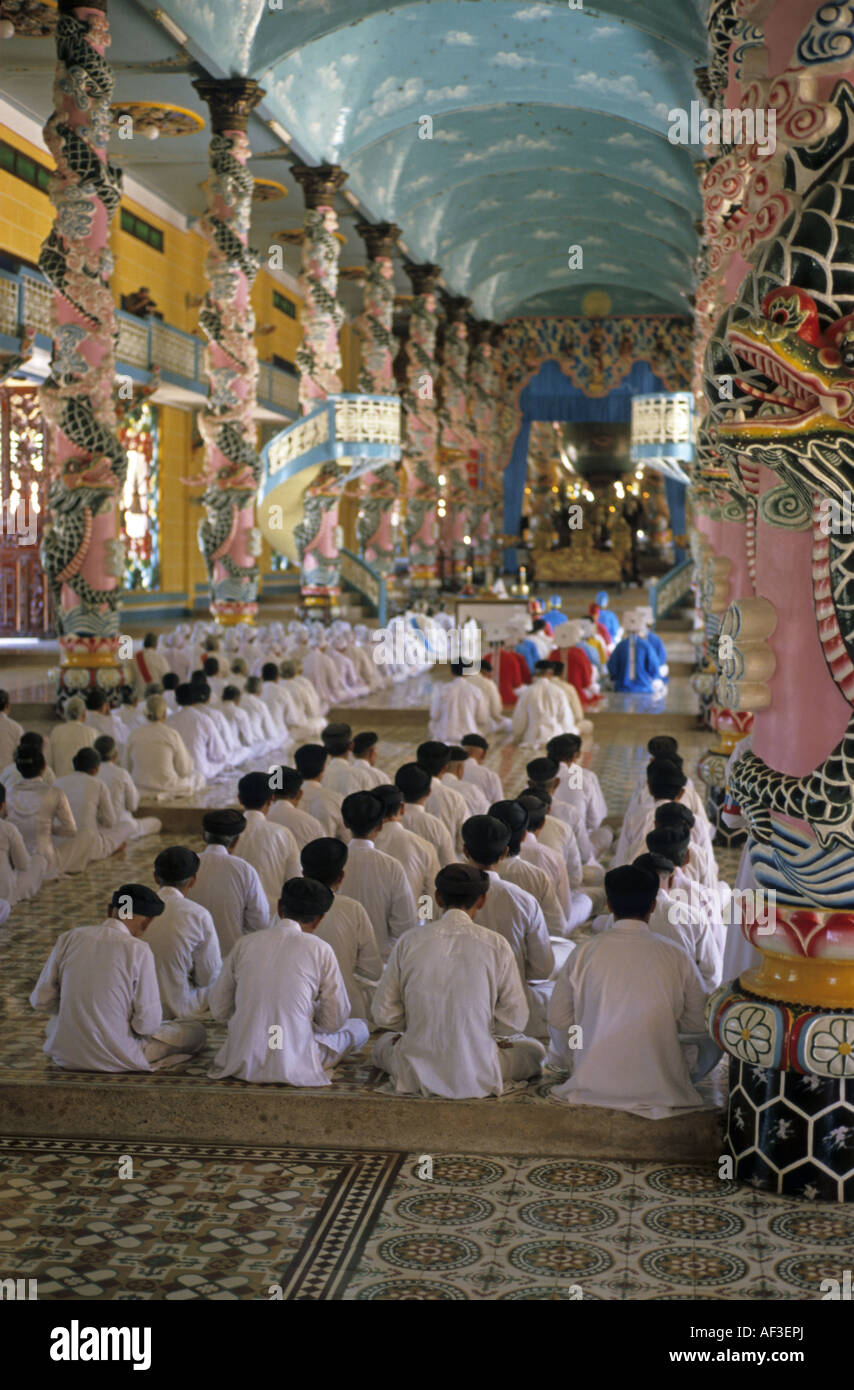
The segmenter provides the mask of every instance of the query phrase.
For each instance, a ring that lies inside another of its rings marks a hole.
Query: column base
[[[59,668],[58,696],[84,695],[91,688],[99,688],[110,694],[124,683],[124,672],[122,663],[118,655],[119,637],[79,636],[59,637],[58,642],[61,653],[61,664]]]
[[[854,1201],[854,1081],[761,1067],[730,1055],[726,1147],[734,1162],[736,1180],[763,1191],[821,1201]]]
[[[258,608],[257,602],[253,601],[243,603],[225,600],[211,600],[210,611],[218,625],[225,627],[234,626],[242,623],[255,624]]]

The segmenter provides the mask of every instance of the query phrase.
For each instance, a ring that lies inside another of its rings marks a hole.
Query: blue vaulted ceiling
[[[253,242],[263,247],[279,227],[299,225],[303,199],[269,121],[287,129],[292,153],[309,163],[341,163],[364,216],[398,223],[410,258],[440,264],[448,289],[471,298],[475,314],[498,320],[520,314],[581,314],[590,291],[607,294],[610,313],[690,313],[696,221],[702,212],[694,163],[701,150],[667,142],[668,111],[695,100],[694,67],[706,61],[705,0],[615,0],[574,10],[566,0],[428,0],[388,6],[369,0],[170,0],[114,0],[111,10],[118,99],[164,99],[208,115],[191,86],[192,66],[169,68],[179,46],[152,17],[163,12],[186,33],[189,60],[214,75],[254,75],[267,93],[250,127],[254,173],[281,181],[292,194],[283,202],[254,208]],[[208,126],[196,137],[112,146],[130,173],[191,215],[202,209]],[[51,106],[49,41],[16,39],[3,52],[24,60],[0,70],[0,91],[43,121]],[[344,265],[365,259],[360,241],[346,221]],[[581,246],[583,265],[569,268],[569,248]]]

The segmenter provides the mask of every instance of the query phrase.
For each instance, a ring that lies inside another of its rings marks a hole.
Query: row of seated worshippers
[[[322,743],[300,746],[291,765],[246,774],[237,786],[241,809],[213,810],[203,816],[204,853],[173,845],[154,860],[154,885],[120,884],[102,922],[60,934],[31,996],[32,1006],[49,1014],[45,1052],[60,1067],[133,1072],[178,1064],[205,1045],[205,1017],[227,1023],[226,1038],[213,1060],[210,1076],[298,1086],[329,1086],[337,1062],[375,1037],[371,1056],[391,1092],[450,1098],[487,1097],[541,1076],[546,1063],[570,1075],[549,1092],[560,1103],[601,1105],[658,1119],[705,1106],[695,1084],[720,1054],[703,1030],[703,1003],[720,978],[721,916],[707,881],[703,817],[672,740],[654,741],[648,772],[633,798],[627,835],[634,858],[604,872],[597,858],[611,847],[599,780],[579,762],[579,735],[561,732],[527,766],[527,786],[511,798],[486,760],[489,745],[482,733],[465,734],[459,746],[429,740],[388,781],[368,779],[360,760],[380,779],[373,760],[354,758],[347,725],[331,725]],[[592,919],[592,931],[578,939],[577,928]]]

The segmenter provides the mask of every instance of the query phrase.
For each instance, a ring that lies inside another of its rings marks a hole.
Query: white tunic
[[[96,732],[89,724],[76,720],[72,720],[55,726],[50,735],[50,760],[57,777],[62,777],[73,771],[73,758],[81,748],[95,746]]]
[[[301,702],[300,719],[300,727],[309,733],[309,741],[319,735],[326,723],[321,702],[310,680],[304,675],[285,679],[285,683],[293,697]]]
[[[209,992],[209,1007],[215,1019],[228,1020],[228,1035],[211,1068],[211,1077],[235,1076],[247,1081],[281,1083],[299,1086],[325,1086],[331,1084],[316,1035],[341,1029],[350,1015],[350,1003],[334,951],[328,943],[302,931],[298,923],[277,917],[267,931],[241,938],[224,961],[221,974]]]
[[[39,854],[30,855],[19,829],[7,818],[1,818],[0,823],[0,900],[13,905],[34,895],[39,889],[45,874],[46,860]]]
[[[299,806],[295,806],[287,797],[274,802],[268,813],[268,821],[273,824],[279,824],[290,830],[300,850],[312,840],[326,837],[325,829],[318,819]]]
[[[463,781],[478,787],[485,797],[489,806],[504,799],[504,790],[498,774],[486,766],[469,757],[463,766]]]
[[[440,819],[449,832],[456,852],[462,849],[461,826],[469,816],[468,805],[463,796],[440,777],[433,777],[428,797],[424,805],[426,810]]]
[[[523,889],[533,897],[541,908],[550,937],[562,937],[567,934],[568,916],[563,911],[556,892],[554,882],[544,870],[517,854],[500,860],[496,870],[502,879]]]
[[[397,861],[377,848],[371,840],[356,838],[350,841],[348,858],[340,891],[363,905],[374,930],[378,946],[383,956],[387,955],[395,939],[399,937],[418,924],[417,907],[403,869]]]
[[[20,740],[24,731],[20,724],[3,711],[0,715],[0,767],[11,763]]]
[[[495,1035],[521,1031],[530,1012],[512,950],[502,935],[474,923],[466,913],[452,908],[436,921],[405,934],[395,945],[373,1001],[372,1014],[378,1026],[403,1033],[394,1049],[396,1091],[453,1098],[468,1098],[502,1094],[504,1084]]]
[[[350,833],[345,829],[341,813],[342,796],[315,780],[307,780],[303,782],[300,808],[315,818],[323,827],[322,836],[327,837],[339,838],[347,842]]]
[[[468,816],[483,815],[488,814],[489,804],[484,793],[476,784],[467,781],[453,773],[444,773],[441,778],[442,783],[461,795],[467,804]]]
[[[223,845],[208,845],[200,856],[200,864],[195,884],[186,891],[185,897],[206,908],[213,918],[223,957],[243,935],[266,929],[269,923],[270,911],[261,881],[255,869],[236,854],[230,855]]]
[[[531,832],[525,832],[520,849],[520,859],[533,865],[547,874],[554,887],[561,909],[568,921],[569,919],[571,900],[570,884],[565,861],[561,854],[544,843]]]
[[[42,778],[24,779],[7,793],[7,809],[9,818],[18,828],[29,852],[41,855],[47,864],[47,877],[55,877],[61,866],[52,835],[63,839],[71,851],[77,834],[77,827],[65,793],[55,786],[49,786]]]
[[[356,977],[355,972],[375,982],[379,980],[383,968],[374,931],[365,909],[354,899],[337,892],[331,907],[313,933],[317,939],[327,942],[334,951],[350,1001],[351,1016],[370,1021],[369,992]]]
[[[266,703],[257,695],[244,691],[241,697],[241,708],[257,721],[257,727],[261,729],[261,734],[270,748],[279,748],[285,741],[285,736],[278,728]]]
[[[481,672],[471,672],[463,678],[471,683],[483,694],[490,719],[490,728],[496,728],[501,725],[503,718],[503,709],[498,685]],[[480,730],[470,729],[466,733],[480,732]]]
[[[372,783],[363,773],[361,765],[348,756],[329,757],[324,770],[322,785],[343,798],[354,792],[369,789]]]
[[[722,957],[721,948],[707,914],[689,901],[680,902],[670,896],[664,888],[660,888],[654,909],[649,921],[649,928],[655,934],[680,946],[695,963],[707,993],[711,993],[721,981]],[[594,920],[592,927],[595,932],[612,928],[614,924],[613,914],[608,914]]]
[[[69,872],[81,871],[90,860],[103,859],[114,853],[127,839],[127,830],[122,826],[117,826],[113,801],[106,784],[101,780],[99,775],[73,771],[67,776],[57,778],[56,789],[65,793],[77,826],[77,839],[79,852],[71,863],[66,857],[62,866]],[[84,849],[84,839],[88,833],[90,840],[88,848]]]
[[[0,771],[0,779],[7,793],[15,786],[24,780],[14,763],[11,763]],[[51,767],[46,766],[40,778],[49,785],[53,785],[56,780],[56,775]]]
[[[529,1012],[524,1031],[536,1037],[547,1037],[546,1008],[551,989],[548,979],[554,969],[555,961],[543,912],[532,895],[512,882],[503,881],[494,870],[487,870],[490,884],[484,906],[473,920],[498,933],[508,942],[513,952],[529,1005]]]
[[[157,888],[158,895],[165,904],[165,911],[150,923],[144,939],[154,956],[164,1018],[191,1018],[206,1011],[209,988],[219,975],[222,963],[220,948],[213,920],[207,909],[185,897],[179,889],[164,885]]]
[[[431,739],[457,745],[466,734],[489,732],[493,726],[487,702],[482,690],[464,676],[452,678],[450,682],[437,684],[431,696],[429,726]]]
[[[410,830],[400,821],[395,820],[386,823],[375,837],[376,848],[398,861],[403,869],[417,905],[419,898],[425,895],[432,899],[435,889],[435,878],[439,871],[438,856],[434,845]]]
[[[197,707],[181,707],[176,714],[170,717],[169,724],[182,738],[194,769],[204,780],[215,778],[228,762],[228,753],[214,723],[207,714]]]
[[[57,1065],[70,1069],[109,1072],[152,1070],[143,1050],[143,1042],[163,1021],[154,957],[145,940],[133,937],[123,921],[111,918],[97,925],[79,927],[60,934],[29,1000],[33,1008],[50,1012],[44,1051]]]
[[[677,1034],[703,1032],[705,991],[695,965],[682,948],[654,934],[643,921],[619,919],[611,929],[579,944],[557,976],[547,1017],[561,1062],[573,1072],[569,1080],[553,1089],[552,1096],[569,1102],[625,1110],[653,1119],[665,1118],[687,1109],[703,1108],[703,1101],[691,1083],[688,1065]],[[575,1024],[581,1027],[581,1047],[569,1048],[568,1029]]]
[[[458,861],[453,837],[442,820],[437,816],[426,810],[426,805],[417,803],[411,804],[407,803],[404,807],[402,823],[406,828],[430,842],[436,850],[440,868]]]
[[[548,741],[559,734],[575,732],[575,723],[569,703],[564,693],[550,682],[547,677],[537,677],[532,684],[522,688],[512,715],[512,732],[514,741],[522,747],[544,748]]]
[[[128,743],[128,770],[139,792],[143,795],[161,799],[171,795],[178,796],[191,794],[201,782],[201,776],[197,773],[187,748],[173,720],[165,721],[148,721],[132,731]]]
[[[375,787],[393,784],[392,779],[379,768],[374,766],[361,756],[353,759],[353,766],[358,769],[364,783],[365,789],[370,790]]]
[[[275,910],[281,896],[282,887],[288,879],[302,876],[297,843],[293,835],[285,826],[269,821],[260,810],[245,810],[246,828],[240,835],[235,851],[237,855],[255,868],[261,881],[271,912]]]

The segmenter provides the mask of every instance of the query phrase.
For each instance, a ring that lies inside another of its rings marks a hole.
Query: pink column
[[[436,509],[438,494],[437,448],[439,427],[436,393],[438,370],[435,358],[438,321],[436,287],[441,271],[436,265],[407,265],[414,292],[406,349],[407,363],[404,393],[405,419],[404,461],[406,472],[406,509],[405,532],[413,586],[438,587],[438,535]]]
[[[106,157],[114,76],[104,56],[111,41],[105,0],[80,7],[60,0],[56,34],[55,106],[43,133],[57,166],[49,188],[56,219],[40,253],[39,266],[56,291],[53,306],[54,348],[51,374],[41,392],[42,409],[51,432],[54,470],[48,498],[50,513],[43,537],[42,560],[54,603],[54,618],[61,654],[61,689],[72,692],[96,684],[110,690],[122,681],[119,656],[120,592],[116,584],[124,565],[123,546],[118,538],[117,502],[127,471],[127,459],[116,434],[116,413],[113,399],[115,314],[111,289],[110,226],[121,194],[121,174]]]
[[[401,230],[390,223],[372,224],[360,221],[356,225],[368,251],[368,259],[363,312],[355,326],[362,340],[361,366],[358,389],[365,394],[391,395],[397,393],[393,364],[397,345],[392,331],[394,304],[394,278],[393,251]],[[361,500],[357,531],[364,559],[385,578],[393,569],[394,547],[391,519],[399,489],[396,467],[392,465],[364,475],[357,483]]]
[[[255,321],[250,290],[258,269],[258,257],[247,248],[254,181],[246,166],[251,151],[247,134],[249,115],[265,94],[252,78],[214,80],[201,79],[192,84],[210,109],[212,133],[209,149],[210,166],[207,184],[207,212],[199,227],[209,243],[206,265],[209,286],[198,319],[208,343],[205,362],[211,388],[205,410],[199,414],[199,428],[206,447],[204,471],[199,480],[206,486],[203,500],[206,516],[199,526],[199,541],[212,591],[210,610],[220,623],[228,625],[252,619],[257,611],[258,568],[256,557],[260,552],[260,535],[255,526],[255,499],[261,472],[254,418],[259,363],[254,342]]]
[[[468,547],[464,538],[471,535],[471,510],[473,498],[468,472],[468,464],[474,444],[468,420],[467,384],[469,349],[468,311],[472,302],[464,297],[445,296],[446,324],[443,339],[440,380],[441,424],[439,448],[439,464],[449,480],[448,497],[450,508],[446,534],[450,543],[455,577],[459,579],[468,561]]]

